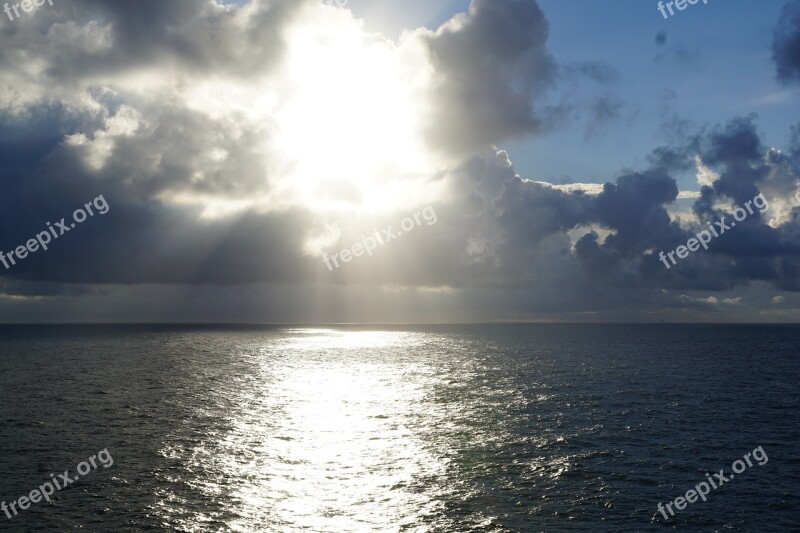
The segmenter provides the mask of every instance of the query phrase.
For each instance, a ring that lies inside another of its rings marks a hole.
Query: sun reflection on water
[[[193,448],[194,467],[205,470],[206,483],[197,483],[198,490],[218,497],[223,492],[230,504],[225,522],[232,531],[279,530],[333,531],[396,530],[404,524],[413,528],[421,516],[433,512],[438,504],[417,485],[419,479],[437,477],[446,467],[416,429],[430,384],[424,377],[430,373],[422,356],[417,361],[407,355],[423,340],[419,334],[384,331],[340,331],[320,329],[291,330],[277,342],[262,347],[250,361],[254,378],[232,387],[234,412],[229,415],[230,431]],[[385,357],[387,350],[398,350],[398,359]]]

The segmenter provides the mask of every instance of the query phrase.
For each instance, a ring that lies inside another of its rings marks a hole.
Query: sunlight
[[[418,361],[392,361],[378,355],[386,350],[404,351],[425,341],[422,335],[390,331],[352,331],[323,328],[288,329],[280,345],[268,346],[246,365],[257,371],[237,385],[231,401],[230,428],[225,434],[212,435],[188,449],[166,445],[161,452],[166,457],[190,456],[190,466],[207,472],[209,477],[193,486],[208,497],[223,498],[235,510],[237,518],[230,523],[232,531],[270,530],[270,524],[284,524],[284,530],[335,531],[390,530],[393,523],[415,523],[436,510],[438,504],[427,494],[414,489],[419,480],[445,475],[446,465],[426,440],[425,432],[416,426],[433,382],[426,378],[430,373],[429,363]],[[183,503],[166,490],[155,512],[173,516]],[[184,531],[200,531],[216,517],[209,515],[182,523]],[[343,348],[355,358],[336,356]],[[219,479],[234,481],[220,486]]]
[[[378,36],[365,34],[360,24],[344,10],[322,10],[327,20],[314,20],[296,27],[289,37],[285,89],[290,96],[274,117],[277,122],[276,150],[285,160],[285,176],[275,193],[282,198],[294,198],[318,211],[358,210],[368,212],[383,212],[421,204],[435,192],[425,184],[436,169],[436,162],[424,144],[420,117],[425,117],[423,92],[430,82],[430,69],[420,69],[418,65],[428,65],[422,50],[410,42],[393,43]]]
[[[264,187],[245,199],[231,197],[232,203],[211,195],[165,193],[162,200],[185,205],[203,205],[203,216],[211,219],[230,215],[248,208],[270,211],[301,207],[323,215],[372,215],[411,209],[436,202],[444,194],[442,180],[434,179],[449,162],[427,145],[425,132],[433,70],[421,41],[405,34],[397,43],[366,31],[348,10],[321,6],[310,7],[308,13],[287,30],[285,57],[271,74],[237,82],[215,78],[191,86],[180,82],[175,86],[176,95],[192,109],[220,122],[226,135],[237,136],[254,129],[265,137],[259,151],[265,174]],[[221,148],[208,155],[208,169],[220,168],[231,155]]]

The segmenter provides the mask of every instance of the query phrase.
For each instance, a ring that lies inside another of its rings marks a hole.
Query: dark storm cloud
[[[669,234],[670,219],[663,205],[671,203],[676,199],[678,192],[674,179],[659,171],[649,171],[618,177],[616,184],[606,183],[603,191],[594,201],[594,218],[605,227],[616,231],[605,240],[608,246],[622,252],[640,252],[650,245],[662,239]]]
[[[23,120],[0,121],[0,160],[2,164],[0,172],[8,177],[10,182],[13,176],[33,171],[36,166],[40,164],[44,157],[54,149],[62,139],[63,135],[60,131],[60,121],[58,116],[47,116],[34,115],[27,117]]]
[[[521,180],[504,162],[495,163],[503,172],[494,177],[504,183],[492,202],[491,218],[498,229],[492,246],[481,250],[493,255],[493,262],[506,280],[525,280],[534,287],[536,278],[557,279],[563,284],[594,281],[595,285],[633,290],[728,290],[755,282],[767,282],[780,289],[798,290],[798,258],[800,254],[800,208],[780,202],[798,191],[798,151],[793,144],[785,154],[771,151],[767,158],[752,118],[741,118],[690,139],[685,145],[664,147],[657,151],[661,156],[651,158],[652,168],[647,171],[624,175],[605,185],[603,191],[595,196],[553,188],[545,184]],[[732,217],[718,205],[743,204],[763,192],[771,203],[771,210],[761,214],[757,211],[730,231],[713,242],[709,250],[695,253],[668,271],[658,259],[658,251],[671,251],[692,237],[709,222]],[[718,177],[710,187],[705,187],[693,207],[699,221],[680,224],[669,212],[679,192],[671,174],[678,159],[691,161],[698,152],[704,162],[717,172]],[[581,227],[598,229],[577,234],[574,249],[563,252],[542,245]],[[782,209],[790,213],[775,226],[766,223]],[[562,260],[543,264],[539,259],[544,251]],[[486,168],[473,164],[469,171],[487,174]],[[580,266],[580,276],[575,274],[575,265]]]
[[[305,214],[272,216],[251,214],[219,222],[198,221],[197,213],[157,205],[135,206],[127,205],[123,196],[103,195],[111,208],[107,214],[92,217],[52,243],[48,251],[30,255],[12,268],[13,277],[24,280],[45,280],[70,283],[144,283],[235,284],[262,281],[289,282],[307,278],[310,265],[301,255],[296,243],[302,240],[302,223]],[[71,216],[72,211],[85,202],[69,204],[65,202],[48,210],[31,209],[31,213],[15,229],[2,235],[6,251],[46,229],[43,220],[56,221],[64,215]]]
[[[534,289],[543,283],[551,287],[580,285],[637,290],[724,290],[747,285],[750,281],[764,281],[786,290],[800,289],[796,274],[800,269],[800,232],[798,208],[777,228],[765,224],[771,213],[754,215],[714,242],[709,250],[694,254],[667,272],[656,256],[683,244],[708,222],[728,215],[716,206],[721,202],[743,203],[762,191],[777,195],[797,187],[798,147],[765,157],[753,120],[745,118],[711,130],[694,141],[704,161],[718,172],[719,178],[695,202],[694,211],[700,220],[693,226],[682,226],[667,212],[679,193],[667,167],[626,174],[606,184],[600,194],[592,195],[519,178],[504,152],[495,158],[477,157],[449,176],[454,196],[448,204],[436,206],[439,221],[435,226],[423,227],[373,257],[328,274],[319,258],[304,256],[300,250],[311,216],[300,210],[262,214],[255,211],[221,219],[200,219],[197,208],[169,205],[134,194],[130,184],[89,172],[70,159],[70,150],[57,150],[24,173],[20,182],[4,171],[3,182],[13,185],[3,197],[0,221],[4,228],[2,247],[6,252],[39,232],[46,221],[58,220],[101,193],[112,207],[107,215],[93,217],[57,242],[46,254],[32,255],[6,274],[20,280],[95,283],[274,283],[311,281],[322,272],[334,283],[450,285],[454,287],[524,285]],[[347,228],[339,241],[346,246],[375,226]],[[377,220],[377,227],[398,223],[402,213]],[[576,234],[573,249],[568,235],[580,228],[597,228]],[[676,157],[685,147],[673,147]]]
[[[138,187],[133,181],[139,176],[119,161],[110,167],[129,180],[113,179],[113,174],[99,174],[90,172],[73,159],[71,151],[58,149],[45,155],[52,142],[46,139],[30,149],[38,154],[35,164],[4,166],[0,171],[3,193],[0,197],[0,227],[4,227],[0,247],[7,252],[19,246],[63,217],[70,221],[75,210],[102,194],[111,208],[105,215],[97,214],[52,243],[49,250],[32,254],[4,274],[17,279],[46,281],[100,283],[185,282],[238,283],[242,280],[290,280],[304,275],[298,265],[304,264],[297,242],[302,242],[306,213],[284,212],[277,214],[247,213],[217,221],[199,217],[199,209],[165,204],[152,199],[148,189],[174,186],[174,181],[155,179]],[[0,152],[13,153],[31,142],[23,139],[18,142],[0,145]],[[179,164],[172,169],[180,180]]]
[[[458,154],[469,153],[514,136],[539,131],[549,119],[536,112],[533,103],[554,81],[558,69],[546,47],[550,26],[535,0],[473,0],[468,15],[455,19],[426,39],[437,74],[434,112],[431,118],[430,137],[435,145]]]
[[[773,38],[772,53],[777,70],[777,75],[779,79],[786,82],[795,81],[800,81],[800,1],[795,0],[785,5],[775,30]]]
[[[711,186],[702,188],[700,197],[694,203],[694,212],[699,218],[699,224],[683,229],[672,223],[668,226],[660,225],[660,229],[673,228],[669,233],[649,229],[643,235],[655,251],[670,250],[684,243],[707,223],[726,217],[730,221],[732,216],[716,207],[717,203],[732,203],[742,206],[760,193],[766,193],[773,203],[772,210],[762,214],[758,211],[736,226],[735,231],[728,232],[712,243],[710,250],[692,255],[679,266],[666,272],[655,256],[645,255],[640,258],[641,283],[653,286],[693,289],[721,290],[748,284],[753,281],[769,281],[780,287],[796,286],[796,281],[787,280],[779,271],[782,264],[794,264],[799,250],[796,221],[789,219],[777,227],[768,226],[766,221],[774,215],[784,191],[797,191],[798,177],[792,166],[796,157],[794,152],[782,157],[776,154],[765,158],[765,152],[752,118],[741,118],[732,121],[724,127],[714,129],[686,145],[692,149],[684,153],[684,157],[691,157],[697,147],[702,160],[717,172],[718,177]]]

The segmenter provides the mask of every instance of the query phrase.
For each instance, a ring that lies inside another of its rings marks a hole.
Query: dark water
[[[115,463],[109,468],[98,467],[54,495],[52,504],[36,503],[10,520],[0,513],[0,529],[18,531],[331,531],[749,531],[800,531],[800,327],[770,326],[511,325],[442,327],[364,328],[0,328],[0,499],[10,503],[89,457],[106,448]],[[769,460],[752,466],[666,522],[655,507],[677,497],[761,445]]]

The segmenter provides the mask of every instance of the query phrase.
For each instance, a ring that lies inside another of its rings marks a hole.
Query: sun
[[[263,186],[245,198],[193,193],[169,194],[169,201],[203,207],[203,217],[231,216],[249,209],[276,211],[301,208],[328,220],[340,220],[350,215],[368,215],[407,211],[435,203],[445,195],[440,171],[452,164],[426,143],[435,72],[423,42],[413,34],[405,34],[395,41],[367,31],[349,10],[321,4],[309,4],[283,35],[283,60],[246,80],[210,79],[202,84],[190,86],[182,92],[188,106],[222,124],[226,135],[241,135],[243,131],[260,131],[264,139],[257,151],[258,165],[264,176]],[[224,166],[231,155],[223,149],[208,152],[208,169]]]
[[[431,81],[431,71],[425,52],[411,39],[397,43],[366,32],[347,10],[321,7],[316,14],[295,27],[287,34],[287,52],[280,90],[285,99],[276,114],[273,151],[281,159],[280,184],[276,191],[284,202],[288,197],[317,211],[348,211],[381,212],[419,205],[436,195],[436,186],[430,179],[440,164],[424,141],[427,94]]]

